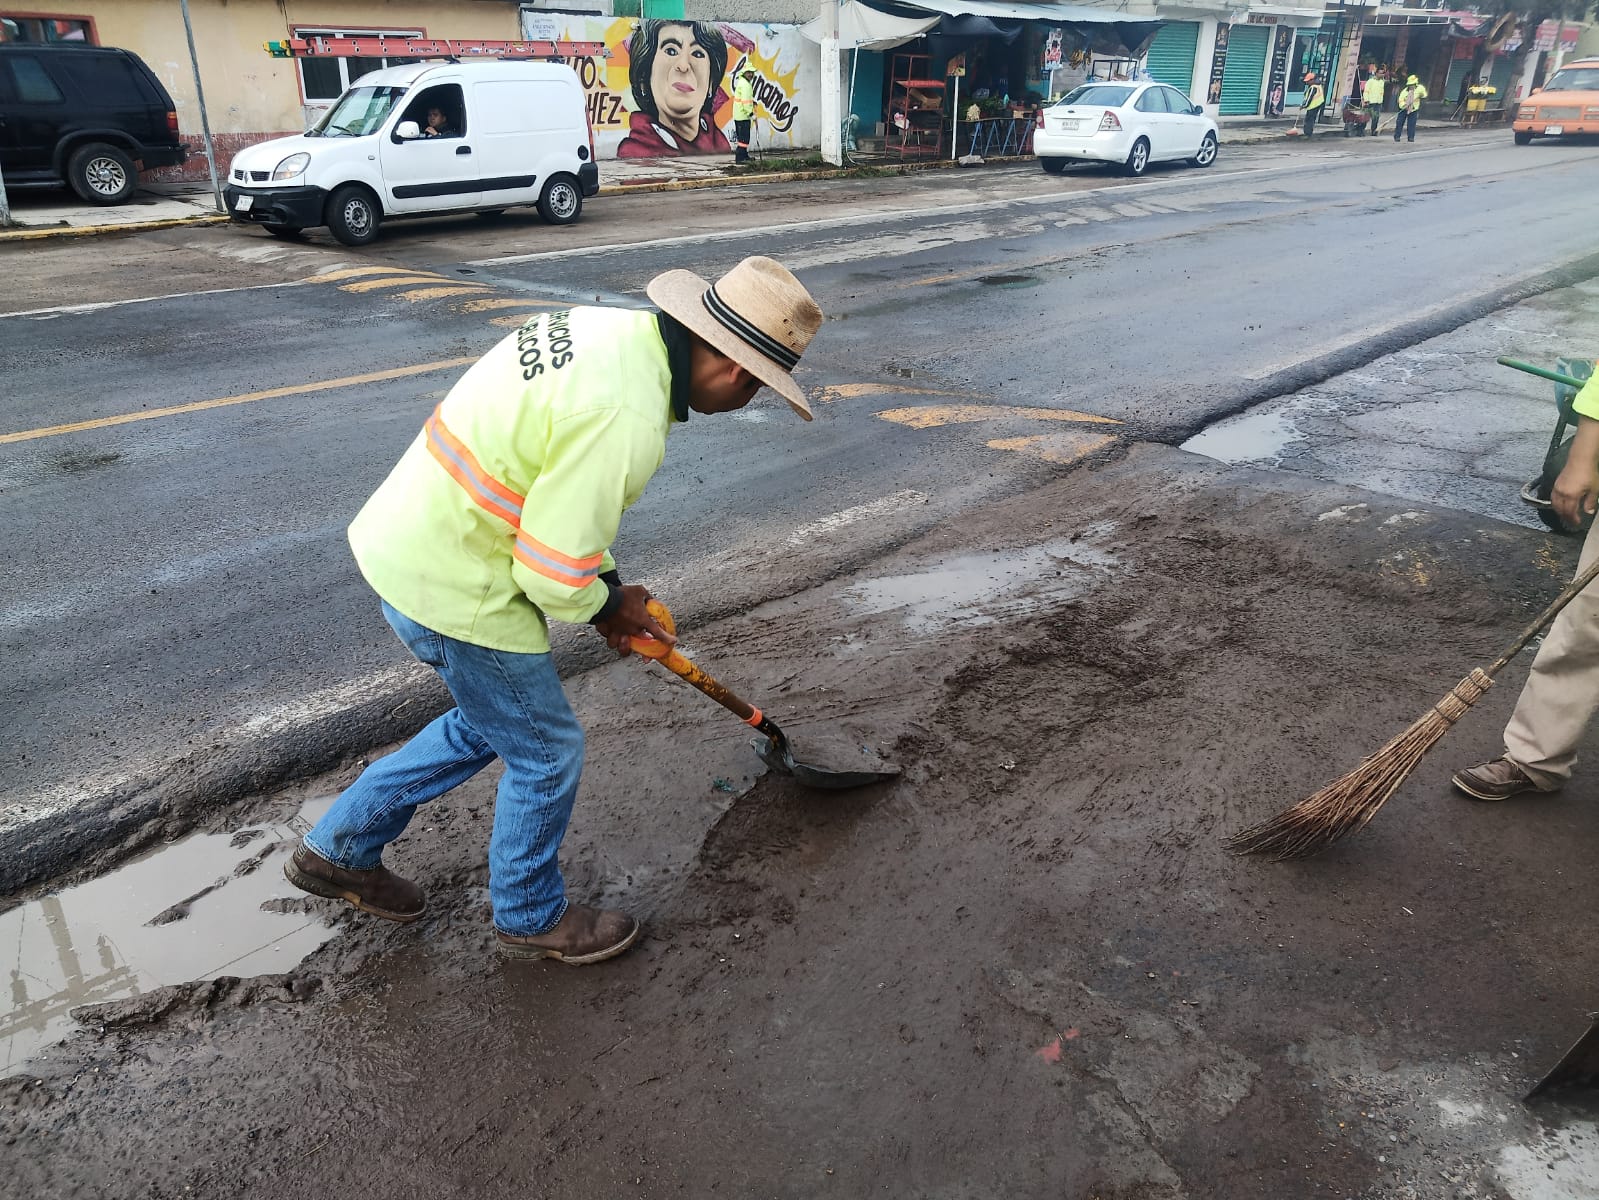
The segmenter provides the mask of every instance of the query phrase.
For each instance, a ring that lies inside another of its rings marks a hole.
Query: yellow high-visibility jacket
[[[1302,103],[1302,110],[1307,111],[1324,107],[1325,103],[1325,92],[1321,85],[1313,82],[1306,89]]]
[[[1428,98],[1428,92],[1424,85],[1418,84],[1407,84],[1399,93],[1397,103],[1399,111],[1408,113],[1418,111],[1422,102]]]
[[[454,386],[349,528],[349,539],[361,572],[378,595],[410,619],[454,639],[509,652],[540,653],[550,649],[545,617],[572,623],[591,621],[613,602],[613,584],[600,576],[615,569],[609,549],[624,511],[636,501],[663,459],[670,423],[687,418],[686,391],[673,411],[673,371],[656,313],[581,306],[535,317],[490,350]]]
[[[735,120],[741,121],[753,119],[755,108],[753,80],[749,74],[740,72],[734,83],[733,98],[733,116]]]
[[[1381,104],[1385,96],[1385,81],[1381,78],[1374,75],[1364,83],[1362,95],[1363,101],[1368,104]]]
[[[1599,373],[1595,373],[1578,392],[1573,401],[1573,410],[1580,415],[1599,420]]]

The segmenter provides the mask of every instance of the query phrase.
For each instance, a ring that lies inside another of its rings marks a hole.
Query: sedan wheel
[[[1150,152],[1150,143],[1140,136],[1135,142],[1130,152],[1123,169],[1127,175],[1135,177],[1143,175],[1148,168]]]
[[[1197,154],[1189,161],[1191,165],[1202,168],[1210,166],[1215,160],[1217,153],[1217,140],[1214,134],[1206,133]]]

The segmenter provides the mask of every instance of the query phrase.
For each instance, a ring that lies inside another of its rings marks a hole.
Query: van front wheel
[[[579,183],[572,175],[558,173],[550,178],[542,191],[538,204],[540,214],[545,221],[558,225],[570,224],[578,219],[582,205],[582,193]]]
[[[326,211],[326,224],[335,239],[346,246],[363,246],[375,240],[381,220],[381,211],[375,198],[367,188],[352,184],[337,189],[329,199]]]

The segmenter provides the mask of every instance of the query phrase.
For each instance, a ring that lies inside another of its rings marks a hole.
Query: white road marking
[[[248,292],[250,291],[303,286],[309,279],[285,282],[202,290],[73,305],[58,306],[0,314],[0,319],[19,318],[47,319],[54,316],[85,313],[128,305],[144,304],[159,301]]]
[[[798,547],[843,528],[864,521],[886,517],[914,505],[927,503],[928,497],[920,491],[908,489],[839,512],[797,528],[786,540],[788,545]]]
[[[347,710],[362,700],[421,682],[432,674],[432,670],[414,661],[324,688],[250,716],[237,729],[242,738],[262,739],[308,725],[318,718]]]

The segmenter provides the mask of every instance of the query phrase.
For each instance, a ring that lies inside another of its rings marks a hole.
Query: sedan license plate
[[[1547,135],[1559,135],[1563,134],[1563,125],[1549,125],[1545,127],[1544,132]]]
[[[1058,119],[1058,128],[1064,131],[1077,130],[1082,124],[1081,119],[1071,118]]]
[[[240,196],[237,200],[235,206],[235,211],[242,212],[246,212],[250,210],[254,199],[253,195],[246,194]]]

